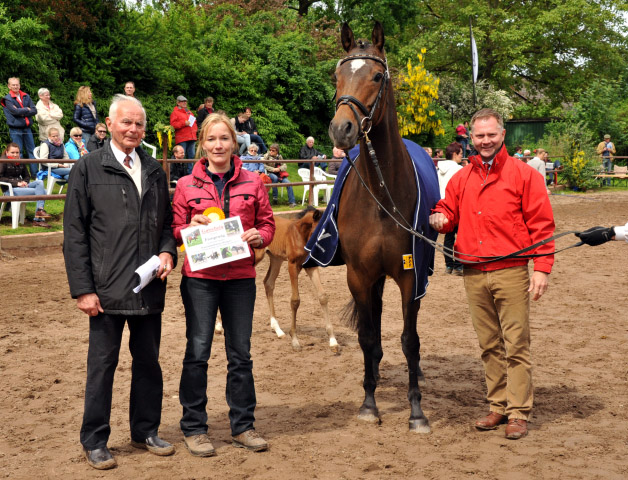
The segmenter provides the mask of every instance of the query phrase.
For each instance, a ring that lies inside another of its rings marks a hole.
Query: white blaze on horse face
[[[351,71],[352,75],[353,75],[366,65],[366,61],[362,59],[351,60],[350,65]]]

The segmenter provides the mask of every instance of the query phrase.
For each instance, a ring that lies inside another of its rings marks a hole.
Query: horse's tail
[[[348,327],[352,328],[355,332],[358,330],[359,318],[357,306],[353,297],[345,306],[342,311],[341,317]],[[374,314],[378,312],[380,318],[383,304],[382,299],[386,277],[384,276],[376,282],[372,287],[372,293],[371,297],[372,305],[372,311]]]

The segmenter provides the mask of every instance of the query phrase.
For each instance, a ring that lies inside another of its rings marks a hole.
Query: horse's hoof
[[[425,418],[421,419],[411,420],[409,422],[409,430],[416,433],[427,434],[431,433],[431,429],[428,420]]]
[[[376,424],[378,425],[381,424],[381,420],[377,414],[373,413],[374,412],[370,410],[360,411],[357,417],[359,420],[367,423]]]
[[[299,352],[303,349],[302,348],[299,343],[292,343],[292,347],[295,352]]]
[[[282,338],[286,335],[285,334],[279,327],[275,332],[278,338]]]
[[[333,342],[331,339],[330,342],[330,349],[335,355],[339,355],[340,353],[340,347],[334,338]]]

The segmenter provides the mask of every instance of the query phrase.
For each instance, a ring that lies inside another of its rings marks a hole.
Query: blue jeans
[[[217,312],[219,308],[223,324],[228,365],[227,369],[226,398],[229,408],[229,415],[232,435],[237,435],[253,428],[256,399],[250,352],[253,314],[256,292],[255,278],[221,281],[183,276],[180,288],[186,316],[186,334],[187,342],[179,390],[179,397],[183,410],[180,426],[184,436],[203,434],[208,431],[206,406],[207,402],[207,364],[210,357]]]
[[[34,180],[28,184],[28,187],[14,187],[13,190],[15,196],[26,195],[45,195],[46,191],[44,187],[44,182],[41,180]],[[38,210],[44,210],[45,201],[43,200],[38,200],[36,204]]]
[[[196,143],[193,139],[188,141],[182,142],[178,144],[183,148],[185,153],[184,158],[187,159],[195,159],[195,145]],[[193,169],[194,163],[185,163],[188,175],[192,173]]]
[[[85,130],[82,130],[82,139],[85,146],[88,144],[89,140],[93,134],[93,133],[86,132]]]
[[[25,128],[9,128],[9,133],[11,140],[19,146],[21,154],[21,158],[26,158],[31,159],[35,158],[33,153],[35,146],[33,136],[30,127]],[[35,163],[29,164],[31,177],[35,178],[40,164]]]
[[[111,431],[110,420],[114,374],[117,366],[124,325],[128,322],[129,332],[129,349],[132,357],[129,417],[132,441],[141,441],[158,433],[161,417],[163,389],[162,372],[158,361],[161,331],[161,314],[133,316],[100,314],[89,319],[89,342],[87,362],[87,378],[85,392],[85,405],[80,437],[81,444],[88,450],[92,450],[105,447]]]
[[[613,171],[612,162],[610,158],[611,157],[605,156],[603,158],[603,166],[605,171],[607,172],[611,172]],[[608,178],[604,180],[604,185],[610,186],[612,182],[610,178]]]
[[[251,139],[249,134],[244,134],[242,135],[237,135],[237,141],[240,146],[239,150],[239,154],[242,155],[246,152],[247,152],[249,147],[251,143]]]
[[[262,138],[258,135],[254,134],[250,134],[250,139],[251,143],[254,143],[258,145],[259,149],[259,153],[263,155],[267,150],[267,148]]]
[[[62,179],[67,181],[69,178],[69,174],[71,169],[69,168],[63,167],[65,168],[53,168],[52,167],[51,172],[61,177],[62,177]]]
[[[290,180],[285,176],[282,180],[274,173],[268,173],[268,174],[272,181],[272,183],[290,183]],[[286,187],[288,194],[288,200],[290,204],[296,203],[292,186],[288,186]],[[278,188],[273,186],[272,191],[272,196],[274,200],[278,200]]]

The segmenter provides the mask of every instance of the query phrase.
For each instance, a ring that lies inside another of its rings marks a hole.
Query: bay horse
[[[338,62],[335,73],[337,83],[336,112],[329,126],[329,135],[335,146],[347,150],[360,142],[360,153],[342,188],[337,217],[340,254],[347,267],[347,281],[353,300],[350,317],[352,325],[357,331],[364,358],[364,400],[359,410],[358,418],[367,422],[382,423],[375,399],[375,391],[379,377],[379,365],[382,358],[381,333],[382,298],[385,280],[388,275],[395,281],[401,292],[403,317],[402,349],[407,361],[409,379],[408,398],[411,407],[409,427],[412,432],[430,433],[429,423],[421,408],[421,394],[418,380],[424,380],[420,367],[420,342],[417,330],[417,317],[420,306],[420,299],[415,290],[413,270],[404,269],[402,257],[413,251],[413,236],[399,228],[391,217],[412,219],[420,192],[417,187],[417,176],[398,130],[394,94],[390,80],[384,47],[384,35],[382,26],[378,21],[373,28],[371,42],[363,40],[356,41],[350,27],[345,22],[341,31],[341,43],[347,55]],[[430,269],[433,265],[433,248],[425,246],[425,254],[413,261],[428,263]],[[438,192],[437,177],[421,180],[435,183]],[[371,144],[375,153],[369,154]],[[427,217],[422,222],[427,225]]]

